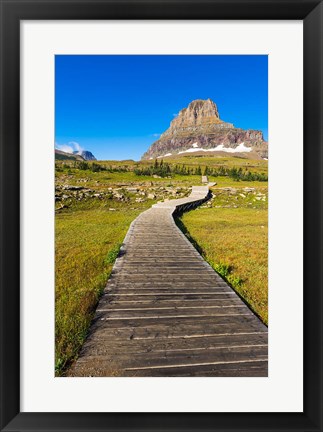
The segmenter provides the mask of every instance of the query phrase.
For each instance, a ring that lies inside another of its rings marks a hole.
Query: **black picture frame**
[[[323,80],[323,2],[315,0],[159,0],[154,1],[136,0],[100,0],[0,0],[1,12],[1,121],[1,177],[1,213],[1,302],[1,395],[1,431],[166,431],[277,431],[322,431],[322,413],[323,409],[322,388],[322,310],[322,208]],[[19,146],[20,104],[20,20],[159,19],[209,19],[303,20],[304,30],[304,275],[304,413],[94,413],[20,413],[20,329],[19,311],[20,277],[19,271],[20,239],[19,233],[20,221],[20,150]]]

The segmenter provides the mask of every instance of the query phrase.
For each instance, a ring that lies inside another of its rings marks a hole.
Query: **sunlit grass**
[[[94,309],[111,272],[114,261],[117,255],[118,249],[124,238],[130,224],[145,207],[141,205],[137,210],[131,210],[125,205],[119,204],[114,212],[109,211],[107,207],[99,206],[94,207],[93,203],[91,208],[82,210],[76,209],[56,214],[56,260],[55,273],[56,299],[55,328],[56,350],[56,373],[60,376],[75,357],[85,338]]]
[[[265,323],[268,323],[268,229],[267,222],[268,214],[266,206],[253,208],[242,207],[232,208],[207,208],[195,210],[184,214],[181,219],[192,240],[196,242],[206,260],[221,274],[221,266],[228,271],[226,275],[222,273],[235,289]],[[213,205],[217,204],[216,200]]]

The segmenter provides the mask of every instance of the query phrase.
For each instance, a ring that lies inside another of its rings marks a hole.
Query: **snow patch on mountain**
[[[223,144],[221,144],[213,148],[206,149],[197,147],[193,144],[192,148],[191,148],[187,150],[181,151],[177,154],[189,153],[201,151],[203,152],[218,151],[226,152],[231,153],[252,152],[252,147],[246,147],[243,142],[235,148],[226,147],[225,148]]]
[[[167,153],[167,154],[160,156],[156,157],[158,158],[161,158],[170,156],[173,154],[171,153]]]

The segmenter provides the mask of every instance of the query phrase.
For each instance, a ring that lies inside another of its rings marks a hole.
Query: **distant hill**
[[[55,149],[55,159],[58,160],[72,160],[83,161],[85,160],[81,155],[68,153],[62,151],[57,149]]]
[[[91,161],[97,160],[93,154],[89,151],[85,150],[81,151],[74,151],[73,154],[81,156],[84,160]]]
[[[97,160],[93,154],[89,151],[83,150],[85,151],[74,151],[73,153],[69,153],[61,151],[62,150],[55,149],[55,159],[60,160],[72,160],[85,161],[83,160],[89,161],[93,161]]]
[[[234,127],[233,123],[227,123],[220,119],[219,113],[216,104],[210,99],[205,100],[195,100],[190,103],[187,108],[182,109],[178,115],[171,123],[169,128],[162,134],[158,140],[154,142],[142,157],[143,160],[155,159],[157,157],[164,157],[188,154],[201,154],[205,152],[216,154],[221,153],[227,153],[227,155],[236,156],[251,153],[258,158],[268,159],[268,143],[264,140],[262,132],[258,130],[246,130]]]

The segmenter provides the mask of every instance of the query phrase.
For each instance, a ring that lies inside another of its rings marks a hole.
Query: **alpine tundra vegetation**
[[[195,210],[185,213],[177,220],[177,224],[205,259],[237,292],[264,323],[268,323],[267,248],[268,186],[267,180],[268,162],[262,158],[250,159],[249,155],[221,154],[209,154],[183,153],[176,156],[136,162],[131,160],[121,161],[87,161],[75,159],[56,160],[56,190],[55,194],[56,228],[56,375],[64,375],[75,358],[85,339],[94,311],[108,279],[125,235],[132,221],[142,212],[158,202],[188,196],[192,185],[201,185],[202,175],[208,175],[208,181],[214,183],[211,189],[211,199]]]

